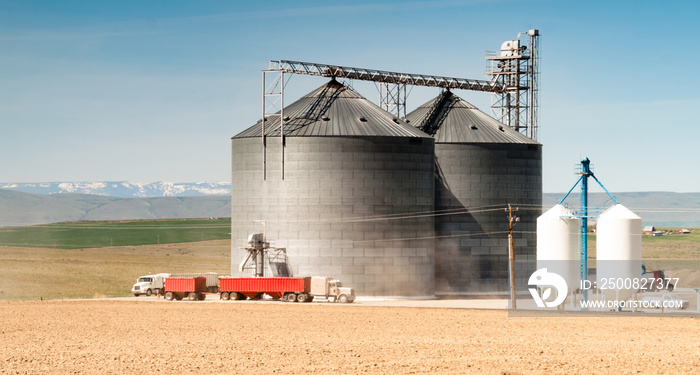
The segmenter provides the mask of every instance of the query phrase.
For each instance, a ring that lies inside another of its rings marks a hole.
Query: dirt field
[[[572,317],[568,318],[508,318],[506,311],[374,307],[322,304],[166,302],[90,301],[0,302],[0,374],[47,373],[125,374],[138,373],[257,373],[330,374],[380,373],[384,374],[439,373],[517,374],[522,373],[658,373],[675,374],[696,372],[700,365],[700,320],[689,318]]]

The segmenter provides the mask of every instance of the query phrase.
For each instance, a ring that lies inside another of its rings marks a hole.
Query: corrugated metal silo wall
[[[280,138],[269,137],[267,141],[267,179],[263,180],[261,138],[233,138],[232,146],[232,274],[236,273],[244,252],[237,248],[244,245],[248,234],[262,231],[262,226],[251,220],[267,220],[267,238],[273,246],[286,247],[294,276],[325,275],[337,277],[347,286],[354,287],[358,295],[391,296],[421,296],[434,295],[434,217],[427,215],[406,218],[402,216],[433,211],[434,207],[434,145],[431,139],[392,137],[286,137],[284,181],[281,177]]]
[[[441,215],[436,217],[436,295],[465,295],[508,291],[508,217],[503,208],[509,203],[515,207],[522,206],[516,214],[521,220],[516,224],[514,237],[516,285],[527,285],[527,279],[535,269],[536,253],[536,219],[541,214],[542,192],[542,166],[541,145],[513,144],[459,144],[437,143],[435,147],[437,168],[436,193],[436,210],[459,210],[467,213]]]

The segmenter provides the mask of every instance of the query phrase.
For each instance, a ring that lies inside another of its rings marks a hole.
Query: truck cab
[[[137,281],[132,287],[131,292],[137,297],[143,294],[150,296],[154,293],[159,294],[163,294],[164,290],[164,283],[165,279],[171,275],[166,273],[160,273],[162,274],[148,275],[140,276]]]
[[[312,297],[319,297],[328,299],[329,301],[345,303],[351,303],[355,301],[356,296],[353,288],[343,287],[339,280],[326,276],[313,276],[305,278],[310,287],[307,288]]]
[[[356,298],[355,293],[353,288],[343,287],[341,282],[337,279],[329,280],[329,286],[330,290],[334,292],[333,295],[336,295],[336,302],[346,303],[350,303],[354,302],[355,298]]]

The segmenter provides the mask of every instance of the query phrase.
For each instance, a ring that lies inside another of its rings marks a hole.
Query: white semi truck
[[[165,278],[170,277],[170,274],[164,273],[159,274],[140,276],[137,281],[133,286],[131,292],[137,297],[143,294],[150,296],[155,293],[156,294],[163,294]]]

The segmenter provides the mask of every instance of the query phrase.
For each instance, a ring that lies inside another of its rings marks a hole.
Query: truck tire
[[[193,301],[197,300],[198,298],[197,294],[194,292],[190,292],[188,296],[188,300]]]
[[[134,293],[135,298],[136,297],[139,297],[139,294],[138,293]]]
[[[307,302],[308,298],[308,295],[304,293],[300,293],[297,297],[297,301],[302,303]]]
[[[669,283],[667,287],[667,289],[670,293],[671,292],[674,290],[674,285],[671,283]]]
[[[230,300],[231,296],[228,292],[222,292],[220,295],[220,299],[223,300]]]
[[[343,303],[348,303],[348,297],[345,295],[343,294],[339,296],[338,301],[338,302]]]
[[[288,293],[286,297],[286,301],[291,302],[296,302],[297,300],[297,295],[293,293]]]
[[[175,298],[172,292],[166,292],[165,295],[165,299],[169,301],[171,301]]]
[[[202,301],[206,299],[206,294],[202,294],[204,293],[198,295],[198,300]]]
[[[234,292],[236,297],[235,296],[235,300],[245,300],[248,298],[245,295],[239,292]]]
[[[153,292],[152,291],[150,288],[148,290],[147,288],[146,294],[147,296],[151,296]]]

